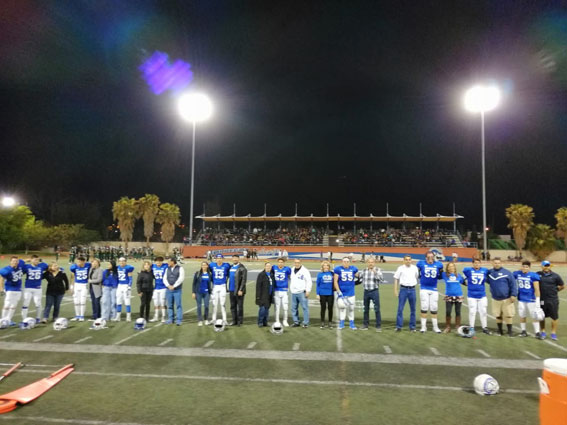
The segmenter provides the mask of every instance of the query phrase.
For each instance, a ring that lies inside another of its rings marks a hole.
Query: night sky
[[[80,203],[109,221],[112,202],[122,196],[138,197],[149,192],[180,206],[186,223],[189,210],[191,127],[178,116],[174,94],[153,95],[137,68],[156,49],[190,63],[195,77],[190,87],[208,93],[216,107],[213,119],[197,126],[196,215],[207,201],[211,213],[231,214],[235,202],[238,215],[261,215],[266,202],[269,215],[292,214],[297,201],[300,214],[325,214],[328,201],[331,214],[351,215],[354,201],[359,215],[383,215],[388,201],[391,215],[418,214],[421,201],[424,215],[451,214],[454,201],[465,228],[481,230],[481,185],[480,118],[462,108],[464,90],[478,81],[494,81],[505,91],[502,105],[486,116],[488,221],[498,233],[507,232],[504,210],[510,203],[527,203],[535,208],[536,221],[554,225],[553,212],[567,203],[566,165],[567,161],[567,11],[559,2],[515,1],[214,1],[43,1],[13,0],[3,2],[0,18],[0,76],[2,153],[0,192],[15,195],[48,222],[58,203]]]

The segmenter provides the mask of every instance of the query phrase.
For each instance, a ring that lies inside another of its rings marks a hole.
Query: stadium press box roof
[[[370,216],[343,216],[339,215],[333,216],[285,216],[281,215],[273,216],[264,215],[260,216],[245,215],[247,216],[237,216],[233,215],[227,216],[223,216],[219,215],[209,216],[201,215],[194,218],[205,220],[205,222],[452,222],[465,217],[459,215],[445,216],[438,214],[435,216],[410,216],[406,215],[398,216],[375,216],[371,214]]]

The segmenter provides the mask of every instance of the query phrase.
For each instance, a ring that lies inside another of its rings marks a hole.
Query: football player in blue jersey
[[[419,270],[420,293],[421,315],[421,327],[420,332],[425,333],[427,329],[427,315],[429,311],[431,315],[432,326],[435,333],[442,333],[438,326],[438,295],[437,284],[443,272],[443,265],[440,261],[435,261],[435,256],[433,252],[426,252],[426,260],[421,260],[417,262],[416,266]]]
[[[342,302],[337,301],[337,305],[339,308],[339,330],[344,329],[346,316],[348,311],[349,325],[351,330],[357,330],[354,320],[355,298],[355,279],[358,275],[359,271],[356,267],[350,264],[351,261],[349,257],[344,257],[342,260],[342,266],[337,266],[334,270],[334,287],[338,298],[342,298]]]
[[[24,272],[25,262],[16,256],[10,258],[10,264],[0,270],[0,293],[5,295],[4,305],[3,307],[1,319],[5,319],[9,320],[11,325],[15,325],[12,321],[17,305],[21,298],[22,277]]]
[[[289,282],[291,274],[291,268],[285,265],[285,261],[283,257],[279,257],[277,263],[279,264],[272,266],[272,274],[274,282],[274,292],[275,314],[275,321],[283,324],[284,328],[289,326],[288,319],[288,312],[289,298],[288,294],[289,286]],[[283,309],[282,323],[280,322],[280,310]]]
[[[209,265],[213,278],[213,289],[212,293],[213,311],[213,323],[215,323],[217,319],[217,315],[219,304],[221,307],[221,311],[223,324],[227,326],[227,317],[225,304],[227,291],[226,284],[229,276],[230,264],[226,263],[222,254],[216,254],[216,262],[214,262]]]
[[[36,310],[36,320],[38,323],[41,319],[42,305],[41,301],[42,297],[42,288],[41,286],[44,272],[49,268],[48,264],[41,262],[37,255],[32,255],[31,257],[30,264],[26,264],[23,270],[26,277],[25,285],[23,289],[22,320],[26,319],[28,315],[28,309],[33,297],[33,299]]]
[[[113,319],[113,321],[120,321],[121,317],[122,305],[124,304],[126,308],[126,322],[131,322],[131,299],[132,275],[134,270],[133,266],[127,264],[125,257],[120,257],[117,269],[118,277],[118,285],[116,295],[116,315]]]
[[[526,318],[528,314],[531,318],[536,338],[540,339],[540,322],[534,319],[535,310],[540,306],[540,276],[536,273],[531,271],[531,262],[526,260],[522,262],[522,269],[513,273],[518,286],[518,312],[520,319],[520,324],[521,330],[520,337],[527,337],[528,335],[526,329]]]
[[[475,328],[475,322],[477,311],[481,324],[483,333],[490,335],[491,333],[487,326],[487,308],[488,304],[485,287],[487,280],[488,269],[481,267],[481,261],[478,257],[473,260],[473,267],[464,267],[463,274],[466,281],[465,285],[467,286],[468,292],[469,324],[471,328]]]
[[[73,298],[75,310],[75,317],[70,320],[73,321],[84,321],[85,307],[88,290],[87,286],[88,280],[88,276],[91,266],[84,257],[77,258],[76,263],[71,265],[70,269],[72,280],[74,283],[71,288],[72,288]]]
[[[152,272],[154,276],[155,280],[155,286],[153,294],[153,299],[155,311],[154,317],[149,322],[157,322],[161,314],[163,323],[167,320],[166,315],[167,314],[165,305],[166,287],[163,281],[163,277],[166,270],[168,266],[164,261],[163,257],[160,256],[155,258],[155,262],[152,266]]]

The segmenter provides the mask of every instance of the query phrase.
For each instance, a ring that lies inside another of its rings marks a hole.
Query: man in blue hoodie
[[[518,292],[516,281],[512,273],[508,270],[503,268],[499,257],[493,258],[493,269],[489,270],[488,275],[488,282],[490,286],[490,290],[492,295],[492,304],[493,314],[496,318],[498,329],[498,335],[503,336],[503,330],[502,321],[506,323],[509,337],[513,337],[512,326],[513,318],[515,314],[515,303]]]

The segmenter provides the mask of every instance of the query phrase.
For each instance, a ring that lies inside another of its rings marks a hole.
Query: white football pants
[[[122,305],[123,303],[126,307],[127,314],[130,312],[131,298],[131,287],[127,284],[118,284],[116,295],[117,313],[120,313],[122,310]]]
[[[84,317],[86,301],[88,291],[87,284],[75,283],[74,288],[73,297],[75,312],[75,317]]]
[[[225,305],[226,295],[226,285],[213,285],[212,296],[213,310],[213,314],[212,316],[213,320],[213,324],[217,319],[217,314],[219,303],[222,309],[222,319],[225,323],[227,318]]]
[[[2,317],[10,320],[11,322],[15,312],[16,308],[19,301],[21,299],[22,293],[21,291],[6,291],[5,296],[4,304],[2,312]]]
[[[469,317],[469,326],[474,327],[475,325],[475,316],[478,311],[482,328],[487,328],[487,296],[479,299],[468,297]]]
[[[420,292],[420,308],[422,313],[431,312],[431,314],[437,314],[438,310],[438,291],[421,289]]]
[[[345,295],[344,300],[346,305],[347,304],[346,308],[339,308],[339,320],[344,321],[348,311],[348,317],[349,321],[353,321],[354,319],[355,303],[355,296],[351,296],[347,297]]]
[[[287,290],[285,291],[274,291],[275,311],[275,322],[280,322],[279,318],[280,316],[280,311],[282,307],[283,309],[282,321],[287,321],[288,315],[288,311],[289,299]]]
[[[26,319],[28,315],[28,309],[33,297],[34,304],[36,308],[36,318],[40,319],[41,315],[42,307],[41,301],[42,297],[42,288],[24,288],[23,291],[22,319]]]

